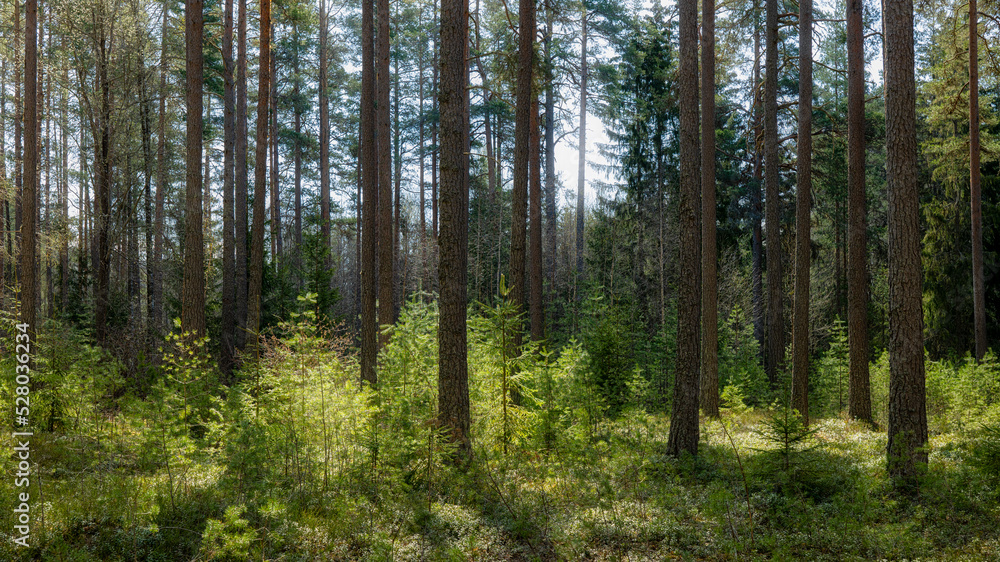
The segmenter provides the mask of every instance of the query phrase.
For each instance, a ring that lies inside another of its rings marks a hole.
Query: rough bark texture
[[[246,348],[249,355],[253,358],[257,352],[260,327],[264,254],[265,202],[267,191],[268,130],[269,124],[268,113],[270,106],[270,15],[270,0],[260,0],[260,20],[259,59],[260,63],[258,89],[255,158],[255,177],[249,272],[247,330]]]
[[[94,132],[94,141],[96,176],[95,188],[96,242],[93,247],[95,254],[93,258],[97,267],[97,275],[94,292],[95,300],[95,335],[98,343],[102,345],[107,343],[107,324],[109,301],[110,271],[110,249],[109,245],[111,185],[111,92],[109,78],[109,40],[105,34],[105,28],[101,26],[97,43],[99,47],[97,77],[101,98],[97,128]]]
[[[376,312],[377,280],[377,253],[378,157],[375,133],[375,73],[373,0],[364,0],[362,4],[362,25],[361,30],[362,52],[362,78],[360,98],[360,165],[363,199],[362,204],[361,303],[361,336],[360,347],[361,379],[374,387],[377,383],[376,364],[378,345],[378,330]]]
[[[795,278],[792,346],[793,352],[792,407],[798,411],[804,423],[809,424],[808,398],[810,273],[812,142],[811,136],[812,110],[812,0],[799,0],[799,67],[800,71],[797,152],[797,164]]]
[[[849,364],[848,414],[851,418],[872,422],[869,374],[870,344],[868,333],[868,305],[869,295],[868,272],[865,168],[864,105],[865,101],[863,35],[863,0],[847,0],[848,93],[848,330]]]
[[[970,155],[970,192],[974,312],[975,350],[976,361],[981,361],[987,349],[982,224],[981,197],[980,143],[979,86],[978,51],[978,13],[977,0],[969,0],[969,53]]]
[[[912,0],[884,0],[885,40],[886,169],[888,184],[888,216],[889,260],[888,267],[890,339],[889,343],[890,365],[887,460],[889,473],[900,488],[914,490],[927,461],[927,433],[921,285],[922,281],[917,178],[913,18]]]
[[[471,453],[469,433],[470,422],[466,325],[467,235],[469,191],[469,122],[468,73],[468,0],[442,0],[441,17],[441,87],[440,91],[441,163],[441,217],[439,282],[440,286],[439,375],[438,387],[439,397],[438,421],[450,440],[457,445],[460,459],[468,458]]]
[[[270,164],[269,168],[270,202],[272,263],[277,264],[283,255],[282,222],[280,194],[280,187],[278,177],[278,145],[277,141],[278,121],[277,100],[278,96],[277,83],[277,66],[276,57],[270,56],[270,69],[269,84],[271,88],[269,102],[269,144]],[[272,22],[269,32],[270,36],[274,37],[274,27]]]
[[[27,0],[25,4],[25,36],[24,82],[25,88],[24,111],[24,140],[23,181],[21,201],[22,222],[21,226],[20,271],[20,298],[21,302],[20,321],[27,325],[27,332],[32,342],[37,332],[36,319],[37,309],[36,262],[37,200],[39,154],[38,149],[38,129],[35,125],[38,121],[38,82],[37,78],[38,68],[37,20],[38,16],[38,0]],[[29,366],[33,366],[34,354],[29,354]]]
[[[234,228],[235,250],[235,295],[236,317],[235,346],[240,350],[244,349],[246,338],[248,303],[247,293],[248,289],[247,237],[248,229],[248,168],[247,164],[248,146],[247,97],[247,27],[246,0],[237,0],[239,4],[239,22],[237,42],[236,109],[235,176],[234,181]]]
[[[772,386],[777,383],[777,374],[784,361],[785,345],[783,302],[783,273],[780,230],[780,200],[777,115],[778,45],[778,25],[777,0],[766,0],[766,40],[764,96],[764,156],[765,208],[767,284],[768,297],[765,369]]]
[[[701,406],[705,414],[712,417],[719,417],[718,360],[718,304],[716,231],[715,130],[715,37],[714,33],[715,13],[714,0],[703,0],[701,65],[702,71],[701,106],[701,129],[702,263],[702,343],[701,366]]]
[[[750,192],[752,220],[752,294],[753,334],[758,346],[760,358],[762,359],[765,349],[764,335],[765,331],[763,287],[763,279],[762,208],[761,186],[762,182],[762,114],[761,107],[763,98],[761,90],[760,65],[760,46],[759,5],[757,0],[754,0],[754,38],[753,93],[754,91],[752,152],[753,156],[753,179]]]
[[[223,241],[223,270],[221,304],[220,357],[220,368],[227,375],[232,372],[235,360],[235,342],[236,322],[235,299],[235,236],[234,213],[234,166],[236,133],[235,128],[235,67],[233,57],[233,0],[226,0],[222,44],[222,53],[224,69],[224,146],[222,235]]]
[[[543,340],[545,336],[542,263],[542,226],[540,160],[540,131],[538,122],[539,98],[533,95],[529,123],[529,203],[530,237],[529,259],[531,338],[535,341]]]
[[[377,64],[376,91],[377,149],[379,153],[378,164],[378,264],[379,269],[378,300],[378,326],[394,324],[394,284],[392,201],[391,166],[390,95],[391,78],[389,73],[390,51],[390,31],[389,0],[377,0],[377,17],[376,60]],[[379,330],[379,349],[388,342],[388,333]]]
[[[536,25],[534,0],[519,0],[519,43],[515,111],[515,142],[511,212],[512,216],[509,285],[511,299],[518,313],[524,312],[526,299],[525,282],[527,218],[527,204],[530,158],[532,91],[533,47]],[[519,326],[515,329],[514,346],[516,350],[521,344],[521,330]]]
[[[189,332],[195,338],[203,338],[205,331],[205,285],[202,213],[202,180],[201,165],[203,127],[202,120],[203,71],[204,66],[202,45],[203,27],[203,0],[187,0],[185,6],[186,77],[186,183],[184,269],[181,323],[183,332]]]
[[[678,319],[676,372],[667,453],[678,457],[683,452],[697,455],[699,439],[699,399],[701,287],[700,249],[699,126],[697,0],[679,0],[678,102],[680,113],[680,170],[679,215],[680,230],[679,263],[681,271],[686,273],[680,276],[678,287]]]

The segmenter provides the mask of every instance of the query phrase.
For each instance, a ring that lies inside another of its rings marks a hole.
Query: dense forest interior
[[[0,560],[1000,560],[1000,165],[1000,4],[995,0],[264,0],[1,0],[0,21],[0,406],[6,431],[0,441]]]

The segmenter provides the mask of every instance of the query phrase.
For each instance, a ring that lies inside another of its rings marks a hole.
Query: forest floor
[[[994,481],[964,464],[965,440],[953,435],[932,435],[929,468],[918,496],[897,495],[885,475],[885,434],[839,418],[814,421],[815,432],[798,440],[775,435],[775,414],[747,411],[726,413],[721,421],[703,419],[699,456],[678,461],[665,456],[667,418],[634,412],[590,428],[582,446],[511,450],[507,455],[476,446],[474,460],[464,469],[416,460],[396,471],[373,471],[360,462],[346,475],[302,481],[295,459],[271,459],[280,483],[262,487],[234,474],[234,450],[196,456],[177,451],[167,467],[149,465],[138,445],[142,428],[109,420],[101,439],[53,433],[36,434],[31,446],[34,465],[30,548],[13,546],[14,479],[9,471],[0,486],[1,558],[31,560],[845,560],[898,559],[947,560],[1000,560],[1000,505]]]

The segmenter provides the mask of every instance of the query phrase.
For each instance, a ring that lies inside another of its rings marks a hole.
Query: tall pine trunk
[[[438,409],[438,422],[450,441],[457,445],[460,462],[471,455],[466,323],[466,305],[468,248],[469,154],[468,42],[468,0],[441,0],[441,88],[440,92],[441,162],[441,221],[439,278],[440,294]]]
[[[264,259],[265,200],[267,193],[267,173],[269,112],[270,106],[270,51],[271,27],[270,0],[261,0],[260,4],[259,77],[257,108],[255,159],[255,173],[250,264],[248,293],[247,336],[246,350],[252,357],[257,353],[261,316],[262,287]]]
[[[778,23],[777,0],[766,0],[766,35],[764,109],[764,160],[766,247],[768,304],[767,311],[767,327],[765,371],[773,387],[778,383],[777,374],[784,362],[785,342],[783,303],[783,274],[780,230],[781,208],[779,176],[777,114],[778,46]]]
[[[865,166],[865,105],[863,25],[863,0],[848,0],[846,20],[848,67],[848,182],[848,329],[849,365],[848,416],[872,423],[869,373],[870,345],[868,330],[868,303],[869,297],[867,243]]]
[[[812,133],[812,0],[799,0],[799,102],[797,152],[796,232],[795,259],[795,282],[793,312],[793,348],[792,407],[797,409],[804,423],[809,424],[808,395],[809,348],[809,313],[810,291],[811,213]]]
[[[701,67],[702,71],[701,106],[701,146],[702,278],[702,337],[701,364],[701,406],[707,416],[719,417],[718,362],[718,303],[716,231],[715,128],[715,9],[714,0],[703,0]]]
[[[24,83],[25,87],[24,112],[24,142],[23,181],[21,201],[22,223],[21,228],[22,236],[20,254],[20,293],[21,307],[20,321],[27,326],[27,333],[33,341],[38,329],[36,324],[37,302],[37,292],[35,271],[36,263],[36,223],[37,211],[36,202],[38,182],[38,130],[36,126],[38,119],[37,90],[38,56],[37,31],[38,5],[37,0],[26,0],[25,11]],[[29,366],[34,365],[33,354],[29,354]]]
[[[377,0],[377,20],[376,55],[377,68],[376,89],[376,107],[377,145],[379,153],[378,166],[378,256],[379,272],[378,321],[380,327],[394,323],[394,293],[392,209],[390,108],[390,90],[391,80],[389,71],[390,47],[390,27],[389,0]],[[379,341],[380,348],[388,342],[388,333],[380,330]]]
[[[969,52],[970,174],[970,200],[972,249],[975,356],[977,361],[981,361],[987,351],[984,275],[981,194],[979,90],[978,36],[978,13],[977,0],[969,0]]]
[[[918,169],[916,136],[913,8],[912,0],[884,0],[885,47],[886,167],[888,186],[888,215],[889,261],[888,266],[890,338],[889,343],[890,365],[887,462],[889,474],[899,489],[915,490],[927,462],[926,442],[928,438],[926,413],[922,302],[922,270],[920,248]]]
[[[581,283],[584,270],[584,246],[586,166],[586,129],[588,68],[587,57],[587,10],[584,6],[581,22],[581,59],[580,92],[578,181],[577,186],[575,259],[576,279],[576,300],[580,301],[582,297],[582,290]]]
[[[699,398],[701,291],[701,239],[700,209],[699,112],[697,0],[679,0],[678,104],[680,115],[679,141],[680,155],[679,224],[680,228],[679,267],[685,274],[680,276],[678,286],[678,320],[676,370],[667,453],[676,457],[685,452],[697,456],[699,437]]]
[[[378,159],[375,130],[376,125],[375,110],[375,69],[373,0],[362,0],[362,19],[361,30],[362,52],[362,78],[360,98],[360,166],[362,189],[361,284],[361,326],[360,359],[361,379],[374,387],[377,383],[376,364],[378,348],[378,329],[376,304],[378,275],[377,269]]]
[[[193,338],[201,338],[205,332],[205,286],[202,211],[202,176],[201,172],[202,138],[203,53],[202,48],[203,24],[203,0],[187,0],[185,7],[186,77],[187,83],[186,99],[187,141],[186,176],[184,269],[181,323],[183,332],[189,332]]]
[[[248,265],[247,261],[248,207],[248,136],[247,93],[247,27],[246,0],[237,0],[239,4],[239,22],[237,39],[235,140],[234,155],[234,225],[235,265],[234,288],[236,312],[235,347],[239,350],[244,349],[247,331],[248,299]]]
[[[235,66],[233,58],[233,0],[225,0],[225,7],[222,46],[222,52],[224,72],[224,140],[222,236],[223,240],[223,267],[221,304],[220,357],[220,368],[227,376],[232,372],[235,362],[236,301],[235,284],[235,231],[234,216],[235,194],[235,146],[236,142],[235,119]]]
[[[532,95],[529,124],[529,197],[530,241],[529,256],[531,339],[537,342],[545,338],[545,314],[543,294],[542,235],[542,225],[540,159],[540,131],[538,121],[539,107],[538,96]]]

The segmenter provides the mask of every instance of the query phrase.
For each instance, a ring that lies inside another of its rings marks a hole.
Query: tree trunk
[[[529,180],[531,131],[533,51],[536,25],[534,0],[520,0],[518,29],[519,43],[515,109],[515,142],[511,213],[512,213],[509,286],[511,299],[517,315],[525,311],[526,298],[525,283],[528,184]],[[516,356],[521,344],[521,326],[514,326],[513,351]]]
[[[580,89],[579,142],[578,177],[576,215],[576,299],[578,303],[582,298],[582,289],[580,285],[584,270],[584,247],[586,164],[586,129],[588,68],[587,63],[587,10],[584,6],[581,22],[581,64]]]
[[[886,169],[888,184],[888,219],[889,256],[888,271],[890,339],[889,343],[890,365],[887,460],[889,473],[898,488],[914,490],[927,462],[927,431],[921,286],[922,282],[917,175],[913,18],[912,0],[884,0],[885,44]]]
[[[267,173],[269,112],[270,104],[270,64],[271,12],[270,0],[260,0],[260,63],[257,108],[255,159],[255,177],[249,272],[247,325],[247,352],[252,357],[256,355],[259,338],[261,316],[262,286],[264,259],[265,200],[267,193]]]
[[[292,37],[294,42],[293,61],[293,94],[294,132],[293,149],[294,171],[294,235],[295,247],[293,253],[298,284],[300,291],[302,286],[302,262],[301,257],[302,247],[302,160],[301,129],[302,116],[300,96],[299,53],[300,40],[297,23],[293,23]]]
[[[538,124],[539,103],[537,95],[532,95],[529,125],[529,186],[530,244],[529,253],[531,339],[539,342],[545,338],[545,314],[543,294],[542,255],[542,223],[540,161],[540,130]]]
[[[868,302],[869,298],[867,244],[865,166],[865,105],[863,25],[863,0],[848,0],[846,14],[848,58],[848,258],[848,328],[849,364],[848,415],[855,419],[872,423],[869,375],[870,345],[868,330]]]
[[[21,237],[22,217],[21,203],[23,187],[23,176],[22,131],[24,112],[24,108],[22,104],[21,89],[24,82],[22,73],[23,69],[20,12],[20,2],[16,0],[13,4],[14,28],[14,142],[14,184],[15,188],[14,199],[14,227],[10,239],[10,245],[8,253],[13,257],[19,250]],[[12,267],[14,283],[18,283],[20,278],[20,265]]]
[[[799,102],[797,152],[796,233],[795,280],[793,314],[793,354],[792,407],[798,411],[804,424],[808,425],[809,329],[811,215],[812,131],[812,0],[799,0]]]
[[[439,282],[440,294],[438,410],[439,422],[451,442],[457,445],[460,463],[471,456],[466,327],[467,237],[469,190],[469,139],[468,56],[468,0],[441,0],[441,89],[440,93],[441,161],[441,220]]]
[[[37,210],[36,203],[38,180],[38,130],[36,126],[38,119],[37,93],[38,53],[37,36],[38,0],[25,0],[25,51],[24,81],[25,89],[24,112],[24,142],[23,181],[21,203],[22,215],[20,261],[21,281],[20,290],[20,322],[27,326],[26,332],[30,337],[29,341],[36,341],[37,288],[35,271],[36,263]],[[29,368],[34,365],[34,354],[29,354]]]
[[[154,333],[158,333],[163,330],[164,322],[162,270],[161,261],[163,253],[164,233],[164,203],[167,186],[166,139],[166,83],[167,61],[166,57],[167,47],[167,25],[169,13],[169,0],[164,0],[162,8],[161,41],[161,48],[159,66],[159,88],[158,95],[159,101],[157,159],[157,175],[155,199],[153,248],[151,268],[152,272],[151,288],[150,323]]]
[[[328,19],[326,0],[320,0],[320,15],[319,20],[320,28],[318,61],[319,69],[319,96],[320,144],[320,223],[322,242],[323,247],[327,250],[325,267],[329,267],[331,254],[330,198],[329,113],[327,66]]]
[[[201,172],[202,138],[203,55],[202,47],[203,25],[203,0],[186,0],[185,9],[186,77],[186,104],[187,134],[186,183],[184,269],[182,308],[182,330],[194,338],[202,338],[205,333],[205,285],[202,219],[202,176]]]
[[[270,165],[269,169],[270,191],[270,202],[272,263],[277,265],[283,253],[282,224],[278,161],[278,123],[277,100],[278,96],[277,83],[277,70],[276,57],[271,56],[269,62],[269,84],[271,88],[269,100],[269,143]],[[269,36],[274,37],[273,22],[269,31]]]
[[[701,145],[702,277],[702,309],[701,406],[707,416],[719,417],[718,346],[718,303],[716,231],[715,128],[715,0],[703,0],[701,69],[702,67],[701,110]]]
[[[154,325],[153,304],[152,298],[153,292],[152,280],[153,276],[153,236],[154,226],[152,185],[153,163],[153,155],[151,141],[151,110],[148,84],[149,72],[145,64],[143,52],[141,48],[138,63],[140,71],[140,109],[143,161],[144,190],[143,194],[144,210],[144,227],[146,259],[146,323],[145,327],[148,334]],[[67,297],[64,296],[64,310],[68,303]],[[67,77],[64,69],[64,81],[68,82]]]
[[[98,32],[98,82],[101,100],[94,138],[96,182],[95,189],[96,239],[94,260],[97,266],[97,276],[95,286],[95,335],[98,343],[104,346],[107,342],[107,321],[109,301],[110,269],[110,251],[109,246],[111,182],[111,111],[109,73],[109,52],[111,42],[105,34],[103,25]]]
[[[753,97],[753,133],[752,137],[753,177],[750,190],[752,225],[752,272],[751,272],[754,337],[758,345],[759,356],[762,360],[765,350],[764,339],[765,329],[763,287],[763,253],[761,220],[762,216],[761,186],[762,182],[762,116],[761,107],[763,99],[761,90],[760,65],[760,44],[759,7],[758,0],[754,0],[754,32]]]
[[[360,364],[362,381],[374,387],[377,383],[376,364],[378,349],[378,327],[376,315],[377,284],[378,280],[377,261],[378,179],[378,152],[375,131],[375,73],[373,0],[363,0],[361,33],[362,49],[362,78],[360,104],[360,169],[363,194],[361,252],[361,319]]]
[[[223,259],[221,307],[220,353],[220,368],[225,376],[229,377],[235,365],[236,298],[235,291],[235,226],[234,222],[235,188],[235,145],[236,141],[235,120],[235,72],[233,56],[233,0],[225,0],[224,27],[222,42],[222,54],[224,70],[224,143],[222,236],[223,240]]]
[[[554,22],[554,11],[548,0],[546,0],[546,28],[544,52],[545,56],[545,202],[546,275],[549,283],[549,294],[553,296],[556,288],[556,260],[558,213],[556,197],[555,168],[555,142],[554,89],[553,62],[551,46]]]
[[[974,309],[975,355],[977,361],[981,361],[987,350],[984,276],[981,196],[979,92],[978,33],[978,17],[977,0],[969,0],[969,90],[970,124],[970,192]]]
[[[700,240],[701,228],[699,212],[699,115],[697,0],[679,0],[678,104],[680,113],[679,144],[680,177],[679,204],[680,237],[679,266],[685,274],[680,276],[678,286],[678,320],[676,370],[667,454],[679,457],[683,451],[697,456],[699,437],[699,372],[700,368],[701,272]]]
[[[777,375],[784,362],[785,346],[783,303],[783,273],[780,231],[781,205],[779,180],[777,113],[778,47],[778,25],[777,0],[766,0],[766,39],[764,109],[765,218],[767,243],[766,252],[768,301],[765,369],[772,386],[778,383]]]
[[[247,27],[246,0],[237,0],[239,4],[239,23],[237,41],[236,109],[234,160],[235,164],[234,191],[234,223],[235,271],[234,288],[236,312],[236,321],[234,346],[239,350],[243,350],[246,342],[248,305],[248,266],[247,262],[248,206],[248,168],[247,164],[248,148],[247,83]]]
[[[390,105],[390,88],[391,80],[389,70],[390,46],[390,29],[389,0],[377,0],[377,17],[376,60],[377,64],[376,87],[376,112],[377,138],[376,143],[379,152],[378,167],[378,262],[379,266],[378,301],[378,323],[380,327],[394,323],[393,312],[394,294],[392,210]],[[379,330],[379,349],[388,342],[388,334]]]

